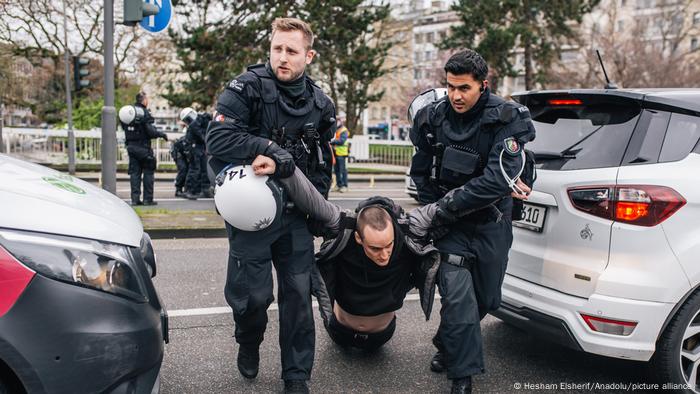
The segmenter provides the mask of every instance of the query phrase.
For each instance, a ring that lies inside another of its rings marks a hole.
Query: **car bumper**
[[[610,357],[643,361],[648,361],[654,353],[656,342],[667,316],[671,313],[675,304],[634,300],[593,294],[587,299],[568,295],[506,274],[502,289],[502,308],[491,314],[501,319],[535,334],[541,334],[548,339],[578,350]],[[634,331],[628,336],[623,336],[594,332],[583,320],[580,313],[619,320],[634,321],[638,322]]]
[[[120,297],[98,291],[56,281],[37,275],[27,287],[12,309],[0,319],[0,356],[18,376],[28,392],[72,393],[81,392],[100,392],[119,393],[123,392],[150,393],[159,391],[159,375],[164,349],[164,329],[167,325],[167,315],[149,303],[139,303]]]

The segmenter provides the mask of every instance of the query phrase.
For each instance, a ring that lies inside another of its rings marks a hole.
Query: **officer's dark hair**
[[[147,97],[147,94],[144,92],[140,92],[136,94],[135,99],[137,103],[142,104],[143,104],[143,100]]]
[[[488,65],[482,56],[474,50],[466,49],[467,50],[460,51],[452,55],[447,62],[444,68],[445,72],[455,75],[459,75],[470,74],[475,80],[480,82],[486,80],[488,73]]]
[[[305,39],[306,43],[306,49],[309,50],[313,47],[314,39],[314,35],[309,24],[297,18],[276,18],[272,23],[272,30],[271,39],[277,31],[282,31],[286,32],[295,31],[301,31]]]
[[[356,220],[356,230],[361,239],[363,236],[363,231],[366,226],[370,226],[373,230],[381,231],[385,230],[391,223],[391,217],[385,209],[377,206],[369,206],[362,209],[359,213]]]

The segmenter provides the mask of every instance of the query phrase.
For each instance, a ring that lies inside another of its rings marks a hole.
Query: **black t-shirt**
[[[383,267],[379,266],[366,256],[361,245],[357,244],[351,237],[347,245],[336,261],[335,299],[343,310],[351,314],[361,316],[373,316],[401,309],[406,293],[412,288],[411,273],[416,257],[405,247],[395,240],[394,249],[388,265]]]

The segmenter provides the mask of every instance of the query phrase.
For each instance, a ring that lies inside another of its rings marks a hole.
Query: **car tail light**
[[[650,227],[661,223],[685,205],[686,201],[679,193],[669,187],[652,185],[604,185],[600,186],[581,187],[568,189],[568,194],[573,206],[577,209],[595,216],[624,223]]]
[[[615,320],[589,315],[581,314],[582,318],[592,331],[615,335],[625,336],[629,336],[634,330],[636,328],[637,322]]]
[[[551,99],[553,100],[548,100],[548,104],[552,106],[578,106],[583,105],[583,104],[582,100],[576,99]]]
[[[23,292],[35,274],[33,271],[26,267],[5,250],[1,245],[0,248],[0,318],[9,311]]]

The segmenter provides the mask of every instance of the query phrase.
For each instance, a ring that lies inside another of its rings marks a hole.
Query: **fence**
[[[4,153],[30,161],[47,164],[65,164],[68,160],[68,146],[67,129],[2,128],[2,137],[4,149],[0,149]],[[366,136],[362,135],[349,139],[351,144],[350,157],[350,162],[358,162],[405,166],[409,165],[414,152],[414,148],[409,141],[383,140],[370,139]],[[101,130],[75,130],[76,150],[76,164],[99,164],[101,160]],[[179,133],[168,133],[169,141],[165,141],[161,139],[153,140],[152,146],[159,164],[174,164],[169,152],[171,141],[183,135]],[[124,142],[124,135],[123,131],[117,131],[117,164],[128,164],[128,157]]]

